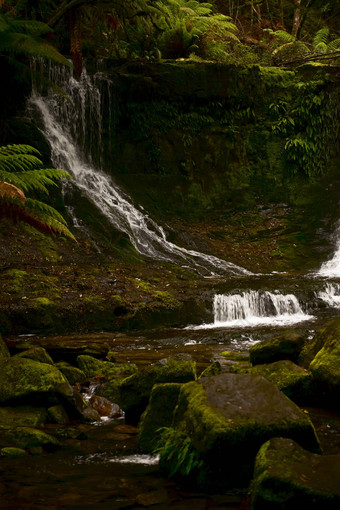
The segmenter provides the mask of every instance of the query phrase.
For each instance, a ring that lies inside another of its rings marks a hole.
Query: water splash
[[[336,283],[326,283],[324,289],[324,290],[317,292],[317,296],[330,306],[336,308],[340,308],[340,284]]]
[[[207,329],[225,327],[229,328],[238,327],[277,326],[285,326],[313,319],[314,317],[305,313],[302,309],[296,296],[292,294],[288,294],[284,295],[277,292],[273,293],[266,291],[255,291],[251,290],[237,294],[218,294],[214,296],[213,308],[214,316],[214,322],[210,324],[205,324],[193,327],[193,329]]]
[[[319,276],[332,277],[340,277],[340,228],[339,226],[335,234],[337,239],[335,252],[333,256],[330,260],[323,263],[318,273]]]
[[[80,82],[75,80],[70,70],[56,66],[49,69],[49,78],[62,87],[69,96],[70,101],[51,91],[44,97],[34,90],[28,106],[39,115],[42,131],[51,148],[53,164],[68,171],[73,177],[73,183],[101,212],[114,227],[127,234],[131,242],[138,252],[146,256],[175,263],[195,270],[204,275],[216,275],[226,273],[248,275],[252,273],[241,267],[213,256],[181,247],[167,240],[165,231],[141,209],[133,205],[132,200],[120,190],[111,177],[99,169],[103,162],[102,145],[103,117],[103,108],[108,108],[108,115],[110,119],[115,116],[110,112],[112,93],[105,93],[105,101],[102,90],[111,90],[111,81],[102,73],[97,73],[91,78],[84,69]]]

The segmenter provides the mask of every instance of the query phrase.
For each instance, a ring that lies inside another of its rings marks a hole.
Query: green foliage
[[[298,82],[293,87],[294,93],[290,102],[283,98],[279,98],[269,107],[275,119],[272,128],[274,133],[285,138],[284,150],[286,159],[292,172],[313,176],[324,173],[331,153],[325,148],[329,145],[329,140],[334,133],[336,120],[331,93],[326,90],[324,81],[314,81],[310,82]]]
[[[161,433],[161,437],[154,453],[161,455],[161,462],[166,463],[169,470],[169,476],[171,477],[177,474],[187,476],[201,467],[202,463],[199,452],[194,447],[190,439],[187,435],[176,430],[170,427],[163,427],[157,431]]]
[[[63,56],[51,45],[43,38],[52,31],[46,24],[35,20],[19,19],[15,18],[9,13],[0,13],[0,55],[6,58],[14,65],[20,66],[20,60],[24,57],[44,57],[61,64],[70,66],[68,60]]]
[[[57,186],[60,179],[70,177],[69,173],[57,169],[44,167],[42,161],[36,156],[41,154],[34,148],[28,145],[9,145],[0,147],[0,219],[3,217],[12,217],[13,221],[22,220],[40,230],[55,233],[63,234],[70,238],[75,239],[73,235],[68,228],[65,220],[60,213],[48,204],[34,198],[27,198],[25,193],[41,193],[48,194],[48,188],[52,186]]]

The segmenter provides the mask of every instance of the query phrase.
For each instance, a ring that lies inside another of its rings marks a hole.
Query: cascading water
[[[73,177],[73,184],[90,200],[94,203],[105,217],[119,230],[127,234],[137,251],[143,255],[176,263],[194,269],[204,275],[214,275],[218,273],[252,274],[243,268],[213,256],[180,247],[167,240],[164,230],[146,214],[133,205],[131,201],[117,186],[112,179],[96,166],[100,166],[102,162],[102,138],[103,121],[102,114],[104,108],[111,108],[111,96],[112,84],[101,71],[90,77],[84,68],[80,81],[76,80],[69,69],[55,66],[49,69],[49,79],[63,88],[70,100],[50,90],[48,95],[43,97],[35,89],[29,102],[29,107],[39,114],[42,131],[51,147],[53,165],[68,171]],[[106,90],[104,107],[103,93]],[[107,112],[111,118],[111,112]]]
[[[330,306],[336,308],[340,308],[340,284],[333,283],[326,283],[324,289],[324,290],[317,292],[317,296]]]
[[[195,326],[194,329],[199,329],[225,327],[245,327],[268,326],[285,326],[301,322],[312,319],[314,317],[304,313],[295,295],[291,294],[284,295],[279,293],[273,293],[266,291],[254,291],[252,290],[238,294],[218,294],[214,296],[213,308],[214,316],[214,322],[210,324],[204,324],[199,326]]]
[[[328,277],[340,277],[340,227],[337,228],[336,235],[337,239],[336,250],[333,256],[330,260],[323,263],[317,275]]]

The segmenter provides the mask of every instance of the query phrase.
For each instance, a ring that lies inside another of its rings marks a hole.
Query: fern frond
[[[321,42],[319,43],[314,47],[314,51],[317,52],[326,52],[328,49],[328,47],[326,43],[325,42]]]
[[[16,202],[22,205],[24,205],[26,201],[26,198],[23,192],[17,187],[9,183],[4,181],[0,181],[0,196],[3,200],[7,200]]]
[[[339,49],[340,47],[340,38],[339,38],[332,41],[328,44],[328,51],[335,51]]]
[[[329,37],[330,32],[329,28],[325,27],[317,31],[313,39],[313,45],[316,50],[316,48],[317,46],[322,43],[326,45],[327,47],[327,41]]]
[[[67,226],[67,223],[63,216],[55,209],[51,206],[45,203],[35,199],[27,198],[26,203],[26,209],[34,213],[40,218],[51,218]]]
[[[12,155],[4,157],[0,155],[0,169],[7,171],[12,171],[16,172],[21,171],[25,171],[36,167],[43,164],[40,159],[33,155],[25,154],[18,154],[16,155]]]
[[[23,144],[14,144],[12,145],[0,146],[0,156],[3,155],[8,156],[6,155],[19,154],[40,154],[40,152],[35,148],[29,145]]]

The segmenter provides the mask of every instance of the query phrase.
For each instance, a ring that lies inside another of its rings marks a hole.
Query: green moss
[[[77,363],[80,370],[84,373],[87,378],[94,377],[101,374],[105,375],[105,377],[109,379],[116,378],[121,379],[126,377],[138,371],[136,365],[127,363],[125,364],[113,363],[109,361],[102,361],[87,355],[81,355],[77,357]]]
[[[21,426],[41,427],[45,423],[46,419],[46,410],[43,408],[38,408],[26,406],[18,406],[16,407],[0,407],[0,429],[9,429],[14,427]]]
[[[16,355],[15,356],[15,357],[32,359],[41,363],[46,363],[52,365],[54,364],[53,360],[44,348],[39,346],[35,346]]]
[[[220,356],[222,356],[229,360],[236,361],[248,361],[249,359],[249,354],[244,353],[240,352],[232,351],[227,350],[229,351],[224,351],[220,353]]]
[[[25,450],[21,448],[11,447],[5,447],[0,450],[0,452],[1,456],[5,457],[9,457],[13,458],[18,457],[22,457],[26,455],[26,451]]]
[[[34,428],[28,427],[18,427],[7,432],[6,437],[7,440],[22,448],[29,449],[35,447],[41,447],[47,451],[52,451],[57,449],[61,447],[61,443],[56,439],[52,436],[40,430]]]
[[[155,449],[161,437],[161,427],[168,427],[172,424],[173,414],[177,402],[181,384],[171,383],[166,384],[157,384],[153,386],[148,406],[142,416],[139,426],[138,445],[141,451],[147,453],[152,453]]]

